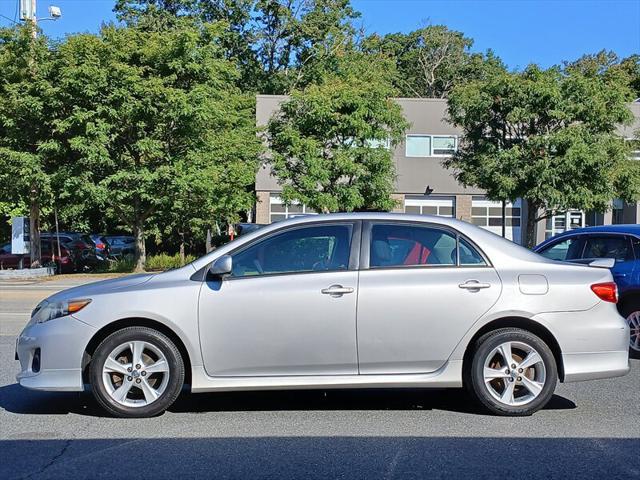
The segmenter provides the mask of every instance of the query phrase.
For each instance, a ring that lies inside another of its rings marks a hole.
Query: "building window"
[[[457,138],[454,136],[434,136],[432,141],[433,147],[433,156],[450,156],[454,154],[456,150],[457,146]]]
[[[389,138],[383,140],[373,139],[367,139],[365,142],[366,146],[372,148],[382,148],[387,149],[387,150],[391,148],[391,143]]]
[[[405,157],[428,157],[449,156],[455,153],[457,149],[457,136],[420,135],[406,135],[406,146]]]
[[[272,194],[270,197],[270,222],[272,223],[294,217],[298,216],[316,214],[317,212],[306,206],[298,203],[293,203],[290,205],[285,205],[279,196]]]
[[[585,213],[578,210],[569,210],[571,211],[551,216],[546,219],[545,232],[545,239],[552,237],[560,233],[583,227],[585,226]]]
[[[502,202],[489,200],[484,197],[478,197],[474,196],[472,199],[472,223],[500,235],[502,234]],[[505,211],[505,230],[506,238],[519,243],[521,238],[521,219],[522,211],[520,198],[512,203],[507,201]]]
[[[407,135],[406,140],[406,157],[427,157],[431,156],[431,136],[421,135]]]
[[[624,224],[624,210],[625,204],[623,200],[619,199],[614,199],[612,203],[612,225],[620,224]]]
[[[433,215],[447,217],[455,217],[455,197],[446,197],[418,195],[405,197],[404,208],[405,213],[425,215]]]

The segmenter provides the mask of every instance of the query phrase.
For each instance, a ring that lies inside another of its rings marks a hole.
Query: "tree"
[[[505,70],[502,62],[490,51],[485,54],[470,52],[474,41],[460,32],[451,30],[443,25],[431,25],[409,33],[394,33],[381,37],[375,34],[367,38],[363,45],[365,51],[385,54],[396,63],[397,73],[394,82],[401,95],[408,97],[445,98],[455,85],[485,76],[488,71]]]
[[[632,101],[640,97],[640,54],[635,54],[621,60],[616,53],[612,51],[603,50],[595,54],[588,54],[584,55],[574,62],[564,62],[564,69],[570,72],[576,72],[591,76],[597,75],[602,76],[626,85],[629,89],[629,95],[628,100]]]
[[[242,72],[238,83],[242,88],[262,93],[282,94],[302,85],[305,78],[304,73],[310,66],[331,57],[341,45],[351,42],[355,31],[352,21],[360,15],[350,6],[350,0],[118,0],[115,7],[118,17],[129,24],[154,29],[162,29],[174,24],[179,17],[185,16],[204,22],[222,22],[228,26],[221,38],[227,58],[238,62]]]
[[[60,109],[53,136],[48,148],[67,169],[63,189],[69,193],[68,201],[86,201],[72,194],[76,191],[99,202],[106,214],[132,229],[136,238],[136,269],[142,269],[146,260],[145,234],[155,219],[160,228],[166,228],[181,212],[171,216],[172,209],[181,208],[175,193],[184,191],[190,181],[195,186],[190,195],[179,199],[203,207],[198,209],[202,221],[214,222],[207,216],[215,214],[236,215],[229,209],[244,208],[251,204],[252,196],[248,191],[255,178],[260,145],[256,135],[252,112],[253,98],[244,95],[234,86],[237,76],[235,65],[222,57],[217,41],[222,26],[205,24],[197,27],[184,21],[179,28],[157,31],[107,26],[97,35],[79,35],[71,37],[60,47],[57,83],[60,87]]]
[[[629,93],[627,86],[614,77],[597,72],[555,68],[543,70],[533,65],[519,73],[503,73],[455,87],[448,98],[448,110],[451,121],[463,129],[463,137],[458,152],[444,164],[454,169],[456,177],[464,184],[484,188],[489,197],[496,200],[511,200],[521,198],[527,201],[528,209],[525,236],[525,244],[531,248],[535,243],[535,224],[555,212],[572,208],[605,211],[614,197],[631,201],[640,197],[640,173],[638,163],[629,159],[628,146],[615,133],[616,125],[630,121],[632,116],[626,104]]]
[[[393,191],[395,174],[391,150],[386,143],[397,145],[407,127],[400,108],[391,98],[394,92],[391,85],[392,66],[386,60],[353,52],[342,54],[337,70],[326,73],[320,82],[293,92],[290,99],[282,104],[280,113],[271,120],[268,127],[268,139],[271,150],[273,172],[282,186],[282,199],[288,203],[297,201],[320,212],[348,211],[369,209],[390,210],[395,206],[390,196]]]
[[[39,266],[41,260],[40,243],[40,221],[42,205],[50,200],[50,160],[43,146],[50,136],[52,112],[56,109],[52,100],[55,89],[50,80],[53,62],[53,53],[49,48],[45,37],[33,39],[31,26],[0,29],[0,181],[2,185],[0,201],[6,211],[28,213],[30,220],[30,257],[32,266]]]

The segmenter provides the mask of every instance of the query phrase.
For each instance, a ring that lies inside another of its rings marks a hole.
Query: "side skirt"
[[[307,389],[376,388],[457,388],[462,387],[462,360],[455,360],[447,362],[443,367],[433,372],[422,374],[350,375],[332,376],[296,376],[274,377],[209,377],[202,366],[193,368],[191,389],[193,393],[223,391],[264,390]]]

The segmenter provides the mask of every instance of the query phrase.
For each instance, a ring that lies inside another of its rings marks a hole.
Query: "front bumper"
[[[85,347],[97,330],[93,327],[69,315],[40,324],[31,324],[26,327],[18,338],[16,346],[16,354],[20,362],[20,371],[15,378],[24,387],[38,390],[61,391],[83,391],[82,368],[82,359]],[[40,353],[39,368],[34,368],[34,357],[38,348]]]

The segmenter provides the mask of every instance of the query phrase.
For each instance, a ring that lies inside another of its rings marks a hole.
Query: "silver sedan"
[[[94,283],[61,292],[38,304],[16,344],[21,370],[16,379],[26,388],[78,392],[90,386],[98,402],[112,415],[127,417],[155,416],[170,406],[186,384],[192,392],[271,389],[410,387],[464,387],[483,408],[500,415],[529,415],[546,405],[558,383],[622,376],[629,371],[628,348],[629,326],[616,310],[617,290],[609,269],[553,262],[466,222],[437,217],[366,213],[310,216],[276,223],[242,237],[180,269],[154,275],[136,275]]]

